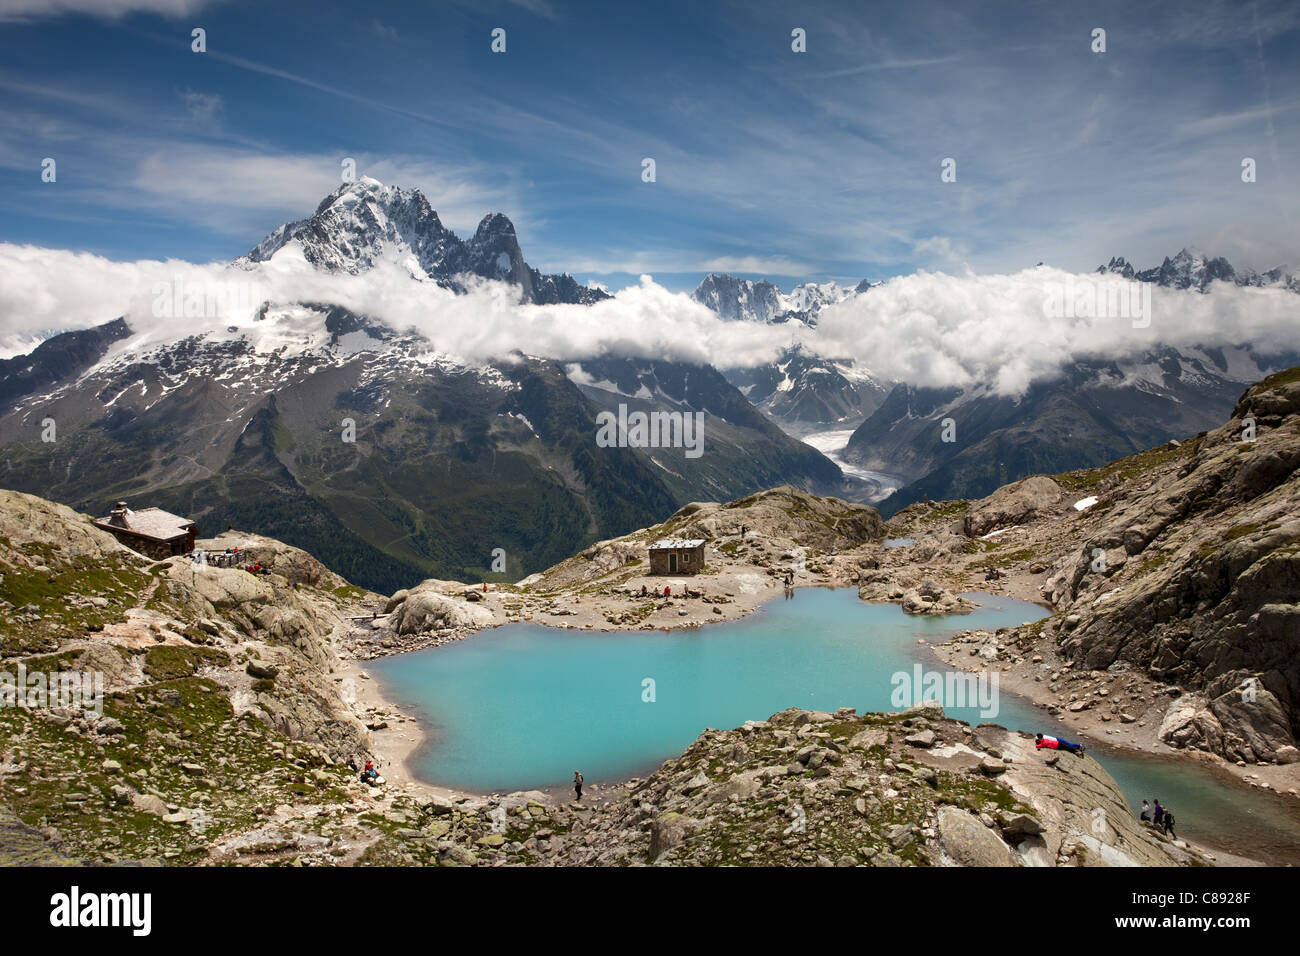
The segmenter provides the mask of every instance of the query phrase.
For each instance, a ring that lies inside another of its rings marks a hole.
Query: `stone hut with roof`
[[[108,517],[94,520],[96,526],[114,535],[123,545],[149,557],[160,559],[192,552],[199,531],[194,522],[155,507],[134,511],[128,508],[126,502],[118,501]]]
[[[649,545],[650,574],[695,574],[705,569],[705,539],[666,538],[654,542]]]

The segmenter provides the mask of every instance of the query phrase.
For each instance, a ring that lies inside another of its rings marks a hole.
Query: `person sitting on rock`
[[[361,781],[373,785],[379,776],[371,761],[367,761],[361,775]]]
[[[1149,822],[1151,818],[1151,808],[1149,802],[1145,798],[1142,802],[1142,808],[1139,816],[1139,820],[1145,822]]]
[[[1036,737],[1036,749],[1054,749],[1065,750],[1083,757],[1085,748],[1081,744],[1070,742],[1062,738],[1038,733]]]

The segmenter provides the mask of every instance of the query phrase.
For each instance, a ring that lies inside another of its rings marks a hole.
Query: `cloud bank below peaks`
[[[1178,348],[1248,345],[1265,354],[1296,350],[1300,339],[1300,297],[1281,288],[1251,288],[1216,282],[1206,295],[1094,274],[1078,275],[1042,266],[1012,274],[955,276],[923,272],[893,279],[822,311],[808,344],[822,355],[850,355],[882,378],[924,386],[986,387],[1001,395],[1020,395],[1034,382],[1057,377],[1061,370],[1076,360],[1119,360],[1162,345]]]
[[[668,291],[647,275],[594,306],[520,304],[517,287],[473,278],[466,294],[456,295],[400,263],[384,262],[358,276],[314,270],[291,244],[265,263],[195,264],[174,260],[113,261],[85,253],[0,243],[0,355],[29,350],[32,335],[93,326],[123,314],[135,333],[128,346],[135,350],[233,326],[264,349],[285,341],[256,319],[263,302],[281,307],[303,302],[336,305],[427,338],[435,350],[472,365],[507,360],[519,353],[571,362],[610,356],[706,363],[725,368],[768,365],[795,343],[821,355],[851,358],[878,378],[924,386],[986,386],[999,394],[1017,395],[1078,359],[1124,359],[1161,344],[1176,347],[1250,345],[1264,353],[1294,350],[1300,338],[1300,297],[1284,290],[1216,284],[1208,295],[1041,267],[1007,275],[961,276],[922,272],[893,279],[820,312],[817,326],[725,321],[684,293]],[[302,337],[310,330],[286,329]],[[1117,314],[1117,305],[1134,308]]]

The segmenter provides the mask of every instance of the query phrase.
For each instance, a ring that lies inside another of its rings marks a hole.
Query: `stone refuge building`
[[[96,526],[111,533],[124,545],[142,554],[157,559],[186,554],[193,550],[198,531],[194,522],[155,507],[134,511],[128,508],[125,502],[118,501],[108,517],[94,520]]]
[[[695,574],[705,569],[705,539],[693,539],[665,538],[654,542],[649,545],[650,574]]]

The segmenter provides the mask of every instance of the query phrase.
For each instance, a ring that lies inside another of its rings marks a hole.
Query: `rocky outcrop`
[[[246,824],[245,816],[348,784],[338,761],[370,753],[370,735],[340,693],[332,637],[356,609],[351,597],[334,593],[338,577],[313,566],[311,557],[265,538],[255,544],[281,570],[293,570],[297,579],[198,565],[186,556],[155,562],[123,547],[80,514],[32,496],[0,490],[0,599],[9,609],[0,615],[0,670],[11,671],[17,658],[31,672],[90,673],[103,679],[102,715],[87,699],[25,709],[0,708],[0,797],[25,823],[39,822],[44,834],[58,834],[70,854],[89,861],[183,856],[203,851],[213,835]],[[9,824],[0,805],[0,858],[56,862],[61,855],[28,839],[30,832]],[[156,831],[121,816],[139,807],[177,830]],[[287,760],[286,740],[303,750]]]
[[[102,559],[110,555],[122,554],[127,550],[110,534],[98,528],[71,509],[39,497],[0,488],[0,537],[15,543],[45,546],[56,546],[69,558]]]
[[[1010,847],[995,833],[970,812],[949,806],[939,808],[937,816],[937,825],[942,859],[958,866],[997,867],[1014,867],[1017,861]]]
[[[390,603],[392,618],[390,625],[396,633],[406,635],[449,630],[467,629],[474,630],[491,624],[495,618],[491,612],[463,598],[459,599],[442,593],[436,586],[442,582],[433,582],[433,587],[418,586],[407,591],[400,601],[395,594]]]
[[[932,580],[928,579],[919,586],[908,590],[902,595],[902,609],[905,613],[921,615],[932,614],[955,614],[968,613],[976,607],[970,601],[952,594]]]
[[[707,567],[716,567],[720,558],[717,548],[724,545],[730,549],[753,548],[757,562],[767,564],[773,574],[796,567],[819,568],[817,554],[834,554],[877,543],[885,536],[884,524],[875,508],[814,495],[786,485],[727,502],[692,502],[680,508],[662,524],[593,545],[576,556],[517,583],[535,591],[551,591],[574,587],[626,568],[647,567],[647,543],[665,537],[705,539]],[[771,557],[756,558],[760,550]]]
[[[1122,662],[1143,667],[1158,679],[1186,687],[1197,695],[1172,707],[1161,735],[1174,745],[1205,749],[1236,760],[1273,760],[1280,748],[1294,746],[1300,729],[1300,655],[1296,654],[1300,623],[1300,470],[1300,370],[1290,370],[1254,386],[1242,396],[1229,423],[1192,441],[1146,453],[1147,467],[1135,460],[1110,466],[1119,479],[1099,499],[1100,520],[1076,549],[1057,564],[1044,589],[1063,616],[1062,648],[1088,668],[1100,671]]]
[[[964,517],[962,524],[963,533],[971,537],[979,537],[997,529],[1015,525],[1047,512],[1057,506],[1064,496],[1064,491],[1056,481],[1043,475],[1035,475],[1002,487],[986,498],[972,504]]]
[[[198,539],[196,548],[211,552],[220,552],[238,548],[240,556],[238,563],[242,566],[257,564],[286,579],[291,585],[298,584],[319,588],[332,589],[346,586],[348,582],[330,570],[310,553],[265,536],[230,530],[210,539]]]
[[[755,533],[769,537],[789,540],[793,545],[812,550],[848,550],[866,543],[880,541],[884,536],[884,524],[875,508],[809,494],[787,484],[724,504],[710,503],[687,504],[669,519],[673,535],[711,539],[722,534],[735,534],[742,526]]]
[[[588,819],[583,828],[550,845],[547,860],[558,864],[937,866],[1167,865],[1201,860],[1136,822],[1116,784],[1092,757],[1061,759],[1035,752],[1032,738],[991,725],[974,728],[946,718],[933,703],[892,715],[788,710],[730,731],[707,730],[692,746]]]

